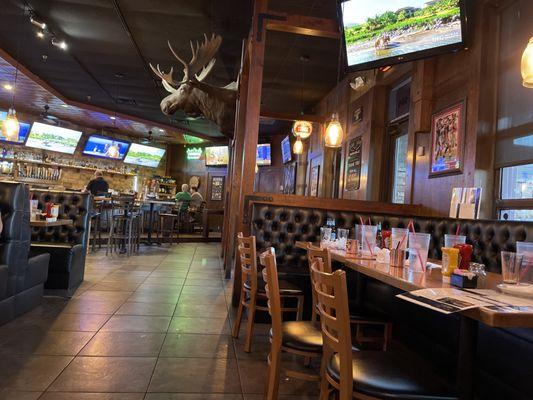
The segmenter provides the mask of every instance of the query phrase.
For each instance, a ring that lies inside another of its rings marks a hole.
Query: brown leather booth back
[[[31,236],[32,241],[39,242],[56,243],[81,244],[85,247],[88,242],[90,213],[91,209],[91,203],[89,194],[74,192],[66,192],[42,190],[32,190],[33,199],[38,200],[38,208],[45,209],[46,202],[52,202],[59,205],[59,219],[70,219],[74,222],[73,226],[43,227],[33,227]]]
[[[370,218],[372,224],[381,223],[383,229],[388,230],[394,227],[406,228],[409,222],[408,218],[382,214],[377,209],[375,214],[363,214],[352,212],[306,208],[287,207],[271,204],[253,203],[251,233],[256,236],[258,250],[273,246],[276,250],[278,265],[289,265],[294,268],[307,269],[307,260],[305,252],[295,247],[295,241],[306,241],[315,242],[319,240],[320,232],[320,227],[325,226],[327,219],[331,218],[335,219],[337,228],[351,229],[352,236],[354,226],[359,223],[361,217],[365,222]],[[488,271],[501,272],[500,251],[505,250],[514,251],[516,241],[533,241],[533,223],[481,220],[460,220],[445,218],[413,217],[415,231],[431,234],[429,258],[440,259],[445,234],[455,234],[458,223],[462,235],[467,235],[467,242],[474,246],[473,260],[485,264]]]

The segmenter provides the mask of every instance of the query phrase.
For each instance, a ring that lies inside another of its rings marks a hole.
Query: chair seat
[[[296,285],[284,280],[279,279],[279,285],[280,295],[298,295],[302,294],[303,296],[303,291]],[[258,293],[262,294],[266,294],[265,287],[265,283],[262,278],[258,278]],[[244,287],[249,290],[251,290],[251,286],[249,282],[245,282]]]
[[[282,323],[282,345],[285,347],[297,350],[311,352],[321,352],[323,342],[320,324],[316,322],[306,321],[290,321]],[[270,335],[272,338],[272,333],[270,330]]]
[[[353,385],[355,391],[370,396],[382,399],[429,400],[440,400],[457,399],[454,389],[436,374],[432,372],[429,365],[412,353],[366,351],[352,353]],[[330,376],[339,382],[339,357],[336,353],[328,362],[327,371]]]

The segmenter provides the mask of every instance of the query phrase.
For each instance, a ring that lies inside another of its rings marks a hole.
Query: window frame
[[[512,209],[533,209],[533,198],[527,199],[502,199],[502,182],[503,176],[502,171],[504,168],[521,166],[522,165],[533,164],[533,160],[526,160],[525,162],[515,163],[511,163],[504,165],[498,167],[495,173],[495,189],[494,216],[496,220],[501,220],[500,215],[502,211]]]

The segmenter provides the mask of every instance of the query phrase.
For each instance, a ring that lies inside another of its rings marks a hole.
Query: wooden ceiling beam
[[[323,116],[310,114],[290,113],[280,113],[262,109],[260,115],[261,117],[273,119],[278,120],[288,121],[303,120],[319,123],[326,123],[327,118]]]
[[[309,36],[322,37],[336,39],[340,37],[339,25],[336,20],[332,19],[306,16],[300,15],[269,11],[267,16],[266,29],[272,31],[284,32]]]

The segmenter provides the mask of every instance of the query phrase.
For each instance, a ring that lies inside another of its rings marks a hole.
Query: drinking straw
[[[403,241],[406,239],[407,235],[406,233],[399,242],[398,240],[397,249],[398,249],[400,245],[403,245]]]
[[[424,272],[426,271],[426,266],[424,265],[422,265],[422,259],[421,254],[419,249],[417,247],[416,251],[419,261]],[[414,225],[412,220],[410,220],[409,223],[408,228],[410,228],[412,232],[412,233],[416,233],[414,227]]]
[[[459,226],[457,226],[455,235],[458,236],[460,231],[460,224],[457,225]]]
[[[361,225],[362,226],[366,225],[364,223],[364,222],[363,218],[361,216],[359,217]]]

